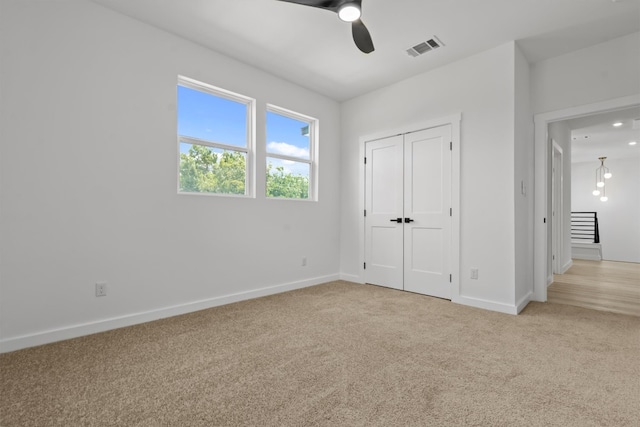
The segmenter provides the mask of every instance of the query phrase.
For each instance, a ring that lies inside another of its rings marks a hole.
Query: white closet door
[[[380,140],[366,143],[365,206],[366,212],[365,225],[365,258],[366,262],[365,275],[365,281],[369,283],[403,290],[403,222],[397,222],[397,218],[403,219],[403,139],[401,135]]]
[[[451,153],[450,149],[451,133],[451,126],[442,126],[405,135],[404,190],[404,216],[408,222],[404,223],[404,290],[451,299],[450,275],[451,271]]]
[[[451,299],[451,200],[451,126],[447,125],[366,143],[365,188],[365,282],[444,298]]]

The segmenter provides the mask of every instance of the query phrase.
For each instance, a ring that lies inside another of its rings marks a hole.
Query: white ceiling
[[[593,162],[595,169],[599,164],[598,158],[603,156],[609,159],[634,158],[640,159],[640,127],[633,129],[634,118],[640,122],[640,107],[631,108],[578,118],[566,121],[572,132],[572,150],[571,159],[572,163],[587,162]],[[621,122],[623,126],[617,127],[612,126],[616,122]],[[634,147],[628,144],[632,141],[638,142]]]
[[[361,53],[353,43],[349,24],[340,21],[334,12],[273,0],[92,0],[103,6],[163,29],[337,100],[342,101],[516,39],[531,63],[640,31],[640,0],[363,0],[363,21],[371,33],[376,51],[368,55]],[[416,58],[406,55],[406,49],[436,35],[444,43],[444,47]]]

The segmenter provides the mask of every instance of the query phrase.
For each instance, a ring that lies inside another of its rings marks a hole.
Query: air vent
[[[409,56],[415,57],[419,56],[423,54],[444,46],[442,42],[435,36],[430,39],[424,42],[422,42],[410,48],[406,51]]]

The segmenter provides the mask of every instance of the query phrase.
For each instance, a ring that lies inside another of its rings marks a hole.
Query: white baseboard
[[[334,274],[278,285],[265,287],[249,291],[181,304],[149,311],[136,313],[69,326],[0,340],[0,354],[26,348],[74,338],[156,320],[237,302],[275,294],[316,285],[340,279],[341,275]]]
[[[572,267],[573,263],[572,259],[569,260],[569,261],[562,266],[561,270],[561,274],[563,274],[567,271]]]
[[[602,260],[602,245],[599,243],[582,243],[572,242],[572,258],[577,259],[591,260],[598,261]]]
[[[533,297],[533,291],[531,291],[527,294],[516,303],[516,311],[518,315],[528,304],[532,299]]]
[[[340,273],[340,280],[342,280],[357,283],[363,283],[359,276],[357,275],[342,273]]]
[[[452,299],[452,302],[460,304],[474,307],[498,312],[515,315],[519,313],[518,306],[486,300],[476,298],[461,296],[459,296]],[[526,306],[526,302],[523,307]]]
[[[572,257],[576,259],[588,260],[595,261],[601,261],[602,257],[598,255],[594,254],[573,254]]]

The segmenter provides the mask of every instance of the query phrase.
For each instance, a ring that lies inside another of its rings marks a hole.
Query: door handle
[[[398,218],[394,219],[390,219],[391,223],[392,222],[402,223],[402,218]]]
[[[404,219],[405,224],[406,223],[414,222],[414,220],[406,217]]]

